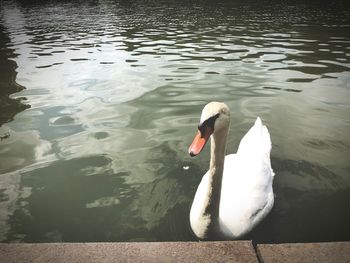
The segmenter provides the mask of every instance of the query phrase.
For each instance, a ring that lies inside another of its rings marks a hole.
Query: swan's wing
[[[238,149],[237,154],[226,156],[225,160],[224,173],[222,185],[219,216],[221,232],[226,236],[236,238],[248,232],[268,214],[272,207],[274,198],[273,194],[272,183],[274,174],[271,165],[270,160],[271,142],[269,133],[266,127],[262,123],[258,117],[255,124],[246,134],[241,141]]]
[[[248,232],[259,222],[266,216],[273,206],[273,192],[272,188],[273,174],[270,164],[266,162],[265,158],[260,159],[256,158],[251,159],[246,156],[241,156],[237,155],[232,155],[226,156],[221,195],[219,215],[222,232],[229,236],[236,238]]]
[[[240,154],[250,153],[252,150],[256,151],[258,150],[262,153],[269,154],[271,150],[271,142],[270,135],[266,127],[262,124],[261,120],[258,116],[255,122],[255,123],[245,135],[241,140],[237,153]]]
[[[266,126],[262,124],[260,117],[257,117],[255,123],[245,135],[242,139],[240,143],[238,148],[237,155],[244,156],[249,156],[249,159],[262,159],[271,167],[270,162],[270,154],[272,146],[271,145],[271,141],[269,132]],[[272,175],[274,175],[271,168]]]

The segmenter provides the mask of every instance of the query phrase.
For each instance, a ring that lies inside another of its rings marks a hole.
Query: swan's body
[[[202,239],[207,238],[214,238],[235,239],[249,232],[270,212],[274,202],[274,197],[272,185],[274,175],[270,163],[271,140],[267,127],[262,125],[259,116],[254,125],[243,138],[240,143],[237,153],[225,156],[226,140],[229,127],[229,109],[224,103],[211,102],[203,110],[198,134],[189,150],[191,155],[197,155],[203,148],[207,139],[211,136],[211,156],[210,167],[199,185],[191,208],[190,217],[191,226],[196,236]]]

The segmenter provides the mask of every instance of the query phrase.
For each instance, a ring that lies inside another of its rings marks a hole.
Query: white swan
[[[189,148],[189,155],[194,156],[200,153],[207,141],[211,136],[211,156],[209,169],[203,177],[194,198],[190,213],[190,221],[191,227],[196,236],[201,239],[215,238],[226,239],[236,239],[249,232],[269,213],[273,206],[274,200],[272,185],[274,174],[270,162],[271,141],[269,133],[258,116],[254,125],[241,140],[237,153],[225,156],[226,141],[229,128],[230,118],[229,108],[224,103],[210,102],[203,109],[197,134]]]

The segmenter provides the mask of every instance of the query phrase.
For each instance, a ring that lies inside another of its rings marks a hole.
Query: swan
[[[274,197],[272,185],[274,175],[270,161],[271,141],[267,127],[262,124],[261,120],[258,116],[255,123],[241,140],[236,154],[230,154],[225,156],[226,144],[230,121],[230,111],[226,104],[218,102],[210,102],[203,108],[197,133],[188,151],[192,157],[198,155],[204,147],[207,141],[211,138],[211,154],[209,170],[204,175],[197,189],[190,211],[190,225],[195,235],[200,239],[237,239],[250,231],[267,216],[274,204]]]

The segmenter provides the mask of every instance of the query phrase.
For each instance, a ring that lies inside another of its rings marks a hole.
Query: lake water
[[[209,165],[209,147],[199,156],[193,159],[186,153],[195,133],[202,107],[208,102],[214,100],[227,102],[232,114],[227,153],[235,152],[240,140],[259,115],[270,130],[273,144],[272,165],[276,174],[274,182],[275,205],[269,216],[251,233],[243,238],[261,242],[293,242],[350,240],[350,10],[344,1],[320,1],[306,4],[300,1],[165,1],[101,1],[1,1],[0,32],[1,57],[0,104],[0,242],[110,241],[150,241],[195,240],[189,226],[189,209],[198,184]]]

